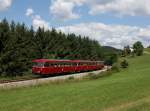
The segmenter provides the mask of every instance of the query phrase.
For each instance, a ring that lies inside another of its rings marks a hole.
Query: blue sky
[[[92,39],[98,40],[100,44],[105,45],[113,46],[121,49],[125,45],[132,45],[134,42],[139,40],[143,42],[144,46],[148,46],[150,43],[150,7],[149,9],[150,4],[150,0],[0,0],[0,20],[6,17],[9,21],[13,20],[17,22],[24,22],[28,26],[34,25],[35,30],[39,27],[43,27],[46,29],[50,29],[53,27],[66,33],[72,33],[80,34],[83,36],[88,36]]]

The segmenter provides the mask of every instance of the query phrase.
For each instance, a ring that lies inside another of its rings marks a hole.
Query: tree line
[[[40,28],[40,27],[35,31],[32,26],[30,28],[28,27],[23,23],[16,23],[12,21],[10,24],[6,19],[5,19],[0,22],[0,76],[17,76],[17,75],[21,76],[27,71],[31,69],[33,59],[39,59],[43,58],[52,59],[68,59],[95,60],[102,60],[107,59],[107,61],[109,61],[113,60],[114,61],[117,56],[117,54],[111,53],[106,55],[103,53],[103,49],[99,43],[97,42],[99,41],[89,39],[89,37],[83,37],[79,35],[78,36],[72,33],[73,34],[65,34],[60,31],[56,31],[54,28],[50,30],[44,30],[44,28]]]
[[[130,56],[134,57],[135,55],[138,56],[144,55],[143,54],[144,50],[144,46],[143,46],[142,42],[138,41],[134,43],[132,47],[128,46],[130,45],[124,47],[124,50],[122,52],[122,56],[126,57],[124,56]]]

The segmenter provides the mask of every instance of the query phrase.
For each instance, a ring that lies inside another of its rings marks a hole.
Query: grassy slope
[[[130,68],[125,71],[120,72],[108,77],[101,78],[96,80],[83,81],[76,83],[68,83],[48,85],[34,87],[17,89],[10,90],[4,91],[0,91],[0,111],[56,111],[110,111],[150,111],[150,59],[150,55],[147,54],[142,57],[137,57],[130,60]]]
[[[145,51],[149,51],[150,53],[150,48],[146,48]]]

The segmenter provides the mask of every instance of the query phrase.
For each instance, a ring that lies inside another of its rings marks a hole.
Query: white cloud
[[[66,33],[72,33],[79,34],[83,36],[88,36],[92,39],[98,40],[100,44],[105,45],[113,46],[114,47],[119,48],[123,48],[123,46],[127,45],[131,45],[138,40],[143,42],[145,46],[149,45],[150,37],[150,28],[142,28],[135,26],[117,25],[108,25],[101,23],[80,23],[82,24],[78,24],[70,26],[59,27],[58,30],[61,30]]]
[[[53,1],[50,7],[50,11],[52,15],[56,18],[65,20],[72,19],[76,19],[80,17],[79,14],[75,13],[74,11],[75,7],[85,5],[88,7],[89,7],[89,14],[94,15],[105,13],[109,13],[114,14],[118,16],[125,16],[123,15],[132,16],[149,16],[150,14],[150,0],[53,0]]]
[[[26,11],[26,14],[24,14],[32,19],[32,24],[34,29],[36,30],[40,27],[45,29],[46,30],[50,29],[49,24],[48,22],[42,19],[40,15],[36,15],[34,14],[34,10],[30,8],[29,7]]]
[[[32,24],[35,30],[36,30],[40,27],[45,29],[46,30],[51,29],[49,27],[49,23],[42,19],[39,15],[36,15],[32,17]]]
[[[118,48],[122,48],[127,45],[131,45],[135,42],[138,41],[142,41],[145,46],[148,46],[150,41],[150,27],[146,27],[144,28],[136,26],[120,25],[108,25],[101,23],[92,22],[90,23],[82,23],[69,26],[58,27],[57,30],[60,30],[66,33],[74,33],[78,35],[80,34],[80,35],[84,36],[88,36],[92,39],[99,41],[99,43],[103,45],[112,46]],[[44,27],[47,31],[47,29],[51,29],[48,22],[42,19],[41,16],[37,15],[34,15],[32,12],[29,17],[31,17],[32,20],[32,24],[35,30],[36,30],[40,27]],[[33,9],[32,11],[34,12]]]
[[[33,9],[29,8],[26,10],[26,14],[24,15],[29,16],[33,15],[34,12]]]
[[[113,13],[120,16],[127,15],[133,16],[142,15],[150,15],[150,0],[98,0],[101,1],[101,2],[94,3],[90,6],[91,8],[89,12],[90,14],[94,15],[104,13],[109,13],[107,12]],[[102,3],[102,1],[104,1],[106,2],[104,2]],[[96,1],[97,1],[97,0],[93,0]]]
[[[75,13],[74,11],[73,11],[76,6],[81,6],[82,4],[85,0],[55,0],[55,1],[53,0],[51,5],[50,8],[50,13],[57,19],[63,20],[76,19],[80,17],[80,15]]]
[[[83,3],[84,3],[89,0],[63,0],[65,1],[69,1],[74,3],[79,6],[83,5]]]
[[[12,0],[0,0],[0,11],[6,10],[7,8],[11,6]]]

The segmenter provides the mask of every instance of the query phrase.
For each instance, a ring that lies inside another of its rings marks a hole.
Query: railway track
[[[34,78],[30,78],[26,79],[28,78],[24,78],[13,80],[0,80],[0,84],[8,83],[17,82],[30,80],[39,79],[37,78],[36,78],[32,77]]]
[[[62,81],[68,79],[70,77],[74,77],[72,78],[78,79],[88,75],[89,73],[100,74],[100,73],[108,70],[108,67],[106,67],[102,70],[101,70],[89,72],[80,73],[67,75],[56,76],[52,77],[42,78],[37,77],[28,79],[10,80],[5,80],[0,82],[0,89],[7,89],[19,87],[28,86],[34,86],[40,84],[53,82],[58,81]]]

